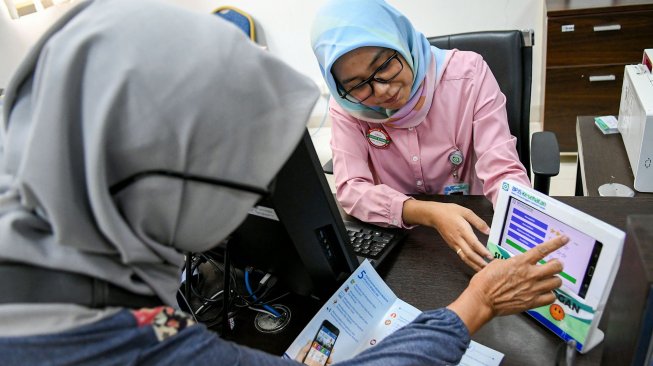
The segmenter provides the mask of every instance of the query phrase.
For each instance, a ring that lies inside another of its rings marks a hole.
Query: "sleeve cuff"
[[[399,194],[392,198],[390,210],[389,224],[390,224],[396,227],[407,229],[412,229],[418,225],[406,225],[403,220],[403,206],[404,202],[410,199],[415,199],[403,194]]]

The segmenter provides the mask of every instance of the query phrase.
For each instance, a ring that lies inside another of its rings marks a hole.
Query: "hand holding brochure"
[[[309,365],[324,365],[349,359],[366,349],[374,346],[390,334],[414,320],[422,312],[418,309],[398,298],[376,272],[367,259],[358,268],[323,306],[290,346],[284,355],[285,358],[291,358]],[[459,365],[498,365],[504,355],[474,342],[473,342]],[[477,353],[470,358],[469,354],[472,350]]]

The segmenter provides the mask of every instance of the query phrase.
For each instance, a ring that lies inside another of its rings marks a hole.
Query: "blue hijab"
[[[351,112],[375,110],[389,116],[391,112],[352,103],[338,96],[336,84],[331,69],[337,59],[348,52],[361,47],[370,46],[382,47],[396,50],[401,54],[413,71],[413,84],[411,90],[410,99],[416,94],[434,57],[438,74],[445,57],[445,52],[430,45],[425,36],[416,30],[405,16],[382,0],[330,0],[318,11],[312,27],[311,38],[312,47],[319,64],[323,76],[331,93],[339,104],[346,110]]]

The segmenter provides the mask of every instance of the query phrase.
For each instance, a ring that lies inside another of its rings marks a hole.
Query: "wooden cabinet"
[[[547,23],[546,28],[546,63],[544,93],[545,97],[543,124],[544,129],[556,133],[562,152],[573,152],[577,151],[575,131],[576,117],[580,115],[617,115],[618,111],[625,65],[641,62],[643,50],[647,48],[653,48],[653,0],[546,0]]]

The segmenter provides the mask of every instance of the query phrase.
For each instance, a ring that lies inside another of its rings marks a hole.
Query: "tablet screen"
[[[564,263],[564,270],[560,274],[564,286],[584,299],[590,285],[599,256],[602,248],[602,244],[586,234],[577,230],[529,205],[513,197],[510,197],[500,241],[500,246],[507,251],[514,255],[524,252],[540,244],[557,236],[564,235],[569,238],[568,244],[544,258],[540,263],[545,263],[555,257]]]

